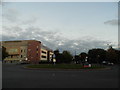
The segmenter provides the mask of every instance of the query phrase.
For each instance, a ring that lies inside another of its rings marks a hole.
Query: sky
[[[41,41],[43,44],[54,50],[59,49],[60,51],[67,50],[71,51],[73,54],[76,50],[78,54],[81,52],[86,52],[90,49],[95,48],[101,48],[105,49],[108,48],[108,44],[114,46],[112,47],[117,47],[118,43],[118,3],[116,2],[4,2],[2,5],[2,33],[0,33],[2,36],[2,40],[31,40],[29,39],[37,40]]]

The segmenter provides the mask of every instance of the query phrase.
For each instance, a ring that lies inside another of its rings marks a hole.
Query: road
[[[0,60],[0,90],[2,89],[2,62]]]
[[[24,65],[5,64],[4,64],[3,65],[3,76],[2,87],[5,88],[118,88],[119,86],[119,77],[118,66],[115,66],[111,68],[113,69],[103,70],[48,70],[44,69],[36,70],[32,70],[23,68]]]

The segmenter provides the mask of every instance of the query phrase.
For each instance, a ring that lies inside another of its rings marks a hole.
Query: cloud
[[[3,13],[2,14],[3,20],[6,20],[10,22],[15,23],[18,21],[19,21],[20,13],[15,9],[11,8],[7,9],[8,8],[3,8]]]
[[[2,5],[2,0],[0,0],[0,5]]]
[[[10,3],[11,2],[3,2],[6,0],[0,0],[0,5],[2,5],[2,7]]]
[[[19,12],[14,8],[7,8],[3,7],[2,17],[3,19],[3,23],[9,22],[7,23],[13,23],[21,25],[26,25],[33,24],[37,22],[37,17],[33,15],[31,15],[27,17],[23,16],[24,15]]]
[[[37,22],[37,17],[33,16],[32,15],[29,19],[25,20],[20,23],[21,25],[28,24],[33,24]]]
[[[85,39],[85,37],[77,39],[71,40],[68,39],[63,37],[61,32],[47,31],[46,31],[43,29],[37,27],[37,28],[33,26],[27,27],[23,29],[23,28],[19,26],[9,27],[5,26],[7,27],[3,27],[2,41],[3,40],[28,40],[33,39],[41,41],[43,44],[50,48],[54,50],[57,49],[61,50],[59,51],[67,50],[71,52],[73,54],[74,54],[76,50],[77,55],[78,54],[81,52],[86,52],[90,49],[95,48],[101,48],[105,49],[107,47],[107,43],[109,43],[108,41],[98,40],[95,38],[94,39],[91,37],[87,38],[87,36]]]
[[[117,19],[113,19],[111,20],[105,21],[104,24],[113,25],[118,25],[118,20]]]
[[[4,22],[2,33],[2,40],[29,40],[33,39],[41,41],[42,43],[53,50],[58,49],[61,51],[65,50],[69,50],[72,54],[74,54],[76,50],[77,55],[78,54],[81,52],[87,52],[89,49],[94,48],[104,48],[104,49],[108,46],[105,44],[109,43],[108,41],[100,40],[88,36],[77,39],[70,40],[70,39],[64,37],[62,32],[57,31],[56,33],[56,30],[46,30],[44,27],[44,29],[39,26],[35,26],[37,21],[37,19],[36,17],[30,18],[28,17],[24,20],[20,20],[20,14],[14,9],[6,9],[6,12],[3,13],[3,16],[6,21],[7,19],[8,24],[6,24]],[[107,24],[116,25],[116,20],[110,20],[103,23]],[[11,23],[11,25],[9,25],[10,21]],[[13,23],[14,21],[14,25]]]

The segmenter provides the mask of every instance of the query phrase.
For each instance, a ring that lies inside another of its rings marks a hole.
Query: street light
[[[55,53],[53,56],[53,62],[55,66],[56,61],[55,57]]]
[[[86,57],[85,61],[87,62],[88,57]]]

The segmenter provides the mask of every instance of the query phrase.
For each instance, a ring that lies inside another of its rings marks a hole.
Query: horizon
[[[76,54],[77,51],[73,52],[72,52],[68,50],[64,50],[60,51],[60,49],[57,49],[51,51],[59,50],[59,53],[62,53],[63,51],[67,51],[71,53],[73,55],[71,56],[78,55],[81,53],[87,53],[88,55],[88,51],[94,49],[102,49],[107,51],[109,48],[109,47],[105,49],[101,48],[88,48],[90,49],[86,52],[82,51],[81,52]],[[42,43],[40,44],[50,49],[52,48],[49,48],[50,47],[43,45],[45,44],[40,41]],[[11,40],[11,42],[14,41],[24,41],[24,40]],[[119,50],[119,48],[115,48],[111,47],[114,48],[112,49]],[[29,41],[30,40],[26,40],[25,41]],[[39,40],[34,40],[37,41]],[[0,42],[2,42],[1,40]],[[4,41],[3,40],[3,42],[4,42]],[[79,52],[79,51],[78,50],[78,52]]]

